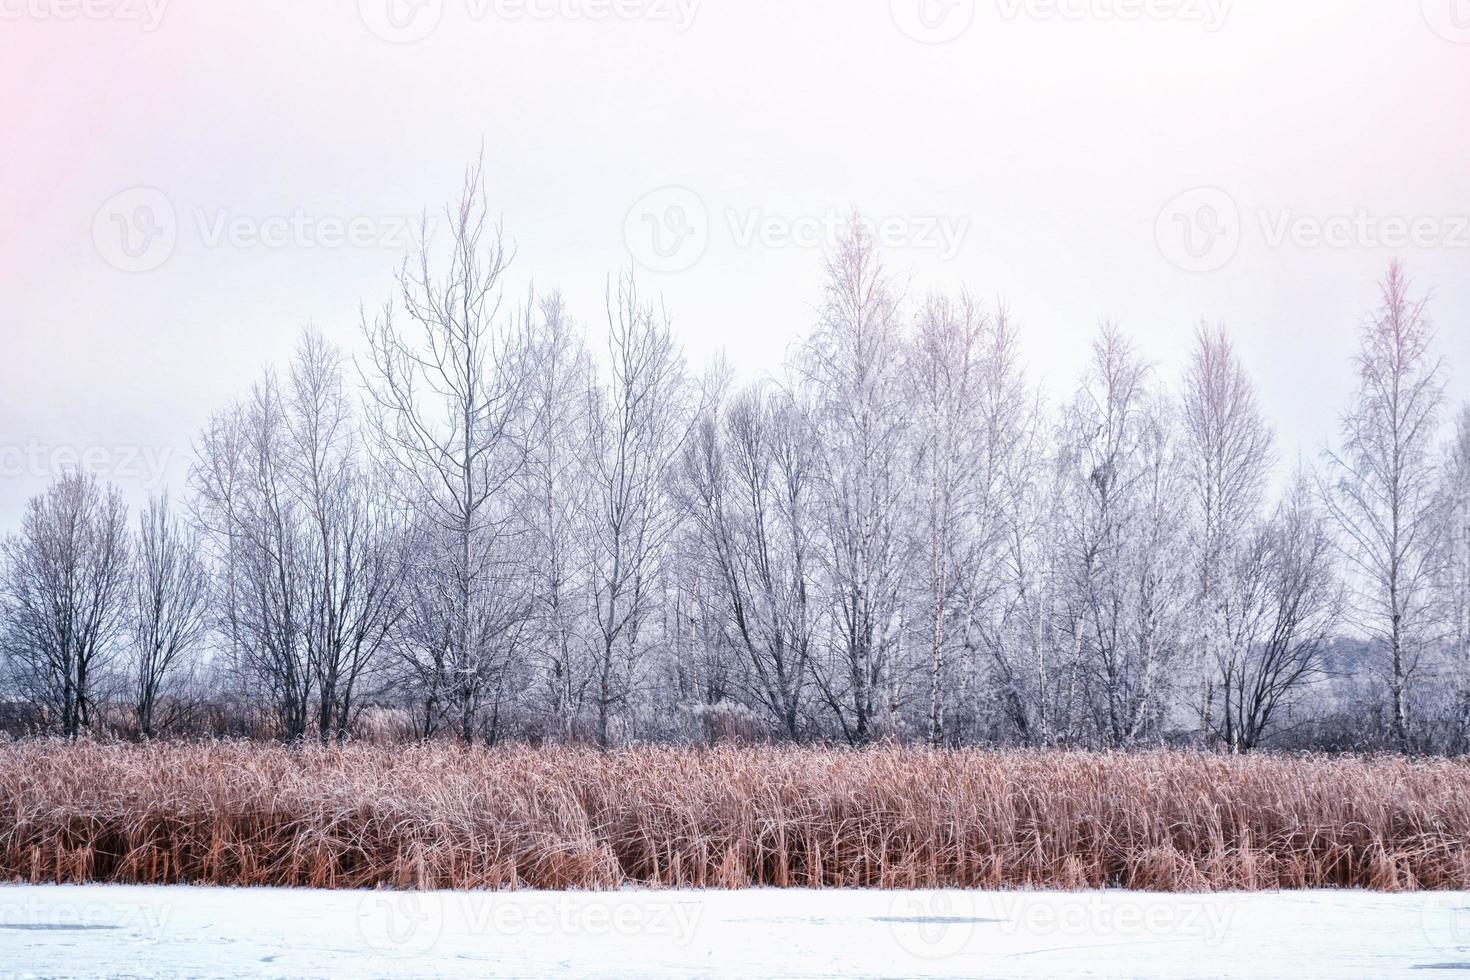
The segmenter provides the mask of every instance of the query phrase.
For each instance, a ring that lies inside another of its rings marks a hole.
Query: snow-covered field
[[[0,974],[27,976],[769,976],[1172,977],[1184,976],[1339,977],[1428,976],[1470,971],[1470,894],[1391,895],[1356,892],[1259,893],[1197,896],[1129,893],[1026,893],[802,891],[555,893],[400,893],[174,887],[38,886],[0,886]]]

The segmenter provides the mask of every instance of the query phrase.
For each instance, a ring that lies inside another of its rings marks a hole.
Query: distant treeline
[[[203,425],[187,485],[130,518],[118,492],[85,472],[69,472],[32,501],[0,551],[0,641],[5,727],[16,732],[245,735],[293,740],[347,737],[588,742],[750,740],[1125,747],[1171,743],[1245,751],[1266,745],[1462,752],[1470,738],[1470,412],[1449,402],[1425,303],[1396,262],[1362,327],[1356,387],[1332,450],[1277,488],[1273,429],[1225,329],[1201,326],[1182,376],[1163,377],[1116,324],[1103,324],[1072,397],[1046,399],[1022,360],[1016,318],[962,294],[907,299],[888,275],[860,219],[829,256],[816,320],[776,376],[739,384],[721,363],[690,371],[662,305],[645,298],[631,274],[613,277],[595,330],[580,325],[557,295],[509,290],[509,256],[475,170],[446,214],[447,241],[427,242],[401,269],[392,301],[363,316],[361,347],[343,352],[308,331],[293,358]]]

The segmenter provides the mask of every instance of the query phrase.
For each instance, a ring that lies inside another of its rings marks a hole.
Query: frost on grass
[[[1232,757],[1166,752],[1135,754],[777,748],[627,749],[332,746],[292,748],[246,743],[115,745],[26,742],[0,746],[0,875],[27,882],[193,883],[341,888],[600,889],[623,887],[1116,888],[1181,892],[1354,886],[1381,890],[1460,889],[1470,884],[1470,799],[1465,762],[1437,759],[1338,757]],[[964,913],[902,910],[894,916]]]

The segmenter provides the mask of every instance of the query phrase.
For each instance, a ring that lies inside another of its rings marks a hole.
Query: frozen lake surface
[[[0,885],[0,974],[28,976],[496,977],[557,976],[770,976],[1167,977],[1190,976],[1325,977],[1470,976],[1470,893],[1387,894],[1343,892],[1163,895],[1124,892],[1038,893],[800,891],[553,893],[409,893],[159,887]]]

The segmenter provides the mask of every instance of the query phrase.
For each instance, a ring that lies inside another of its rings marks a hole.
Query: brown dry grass
[[[773,886],[1127,888],[1186,891],[1351,886],[1390,890],[1470,888],[1470,766],[1458,761],[1353,758],[1231,758],[1164,752],[1128,755],[976,751],[644,748],[608,753],[572,748],[465,750],[454,746],[289,748],[240,743],[136,746],[29,742],[0,745],[0,877],[36,882],[197,883],[326,887],[607,888],[630,884],[707,887]]]

